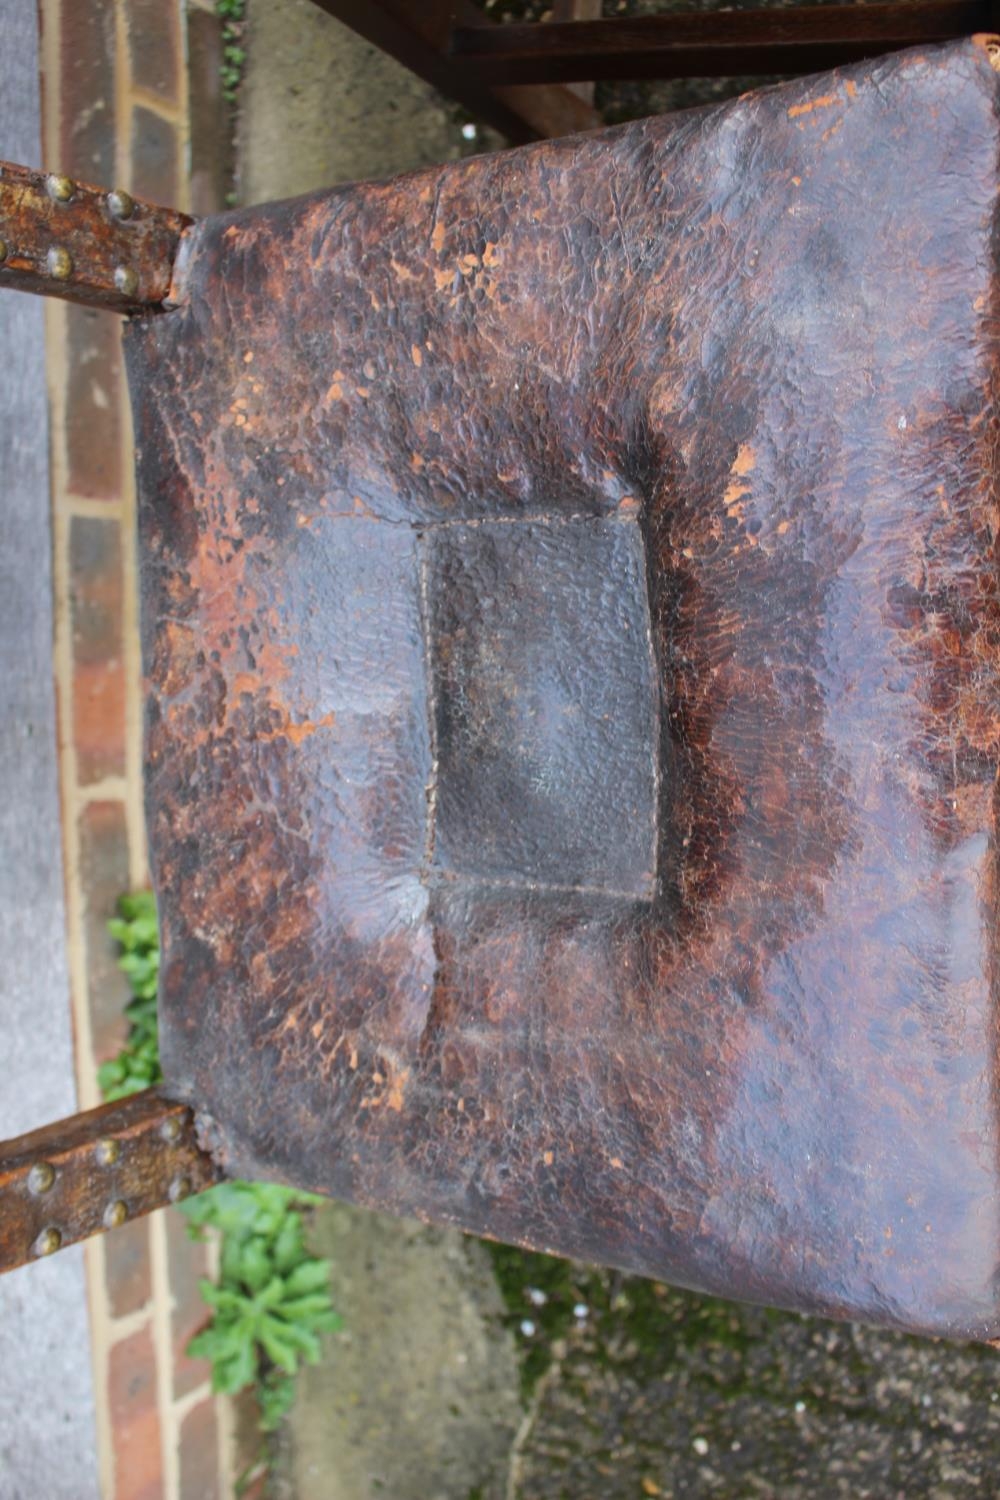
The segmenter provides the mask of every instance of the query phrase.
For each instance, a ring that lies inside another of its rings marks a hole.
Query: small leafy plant
[[[213,1390],[232,1394],[256,1384],[263,1431],[274,1430],[290,1407],[294,1393],[294,1378],[301,1360],[314,1364],[320,1359],[320,1334],[341,1326],[329,1297],[330,1262],[311,1256],[305,1244],[301,1206],[318,1200],[282,1186],[240,1182],[223,1183],[182,1205],[194,1238],[202,1238],[209,1227],[218,1229],[223,1237],[219,1283],[201,1281],[202,1298],[214,1311],[210,1323],[189,1343],[188,1354],[211,1361]]]
[[[222,31],[222,61],[220,71],[224,97],[231,106],[235,105],[246,59],[246,53],[242,43],[245,14],[245,0],[216,0],[216,12],[223,22]]]
[[[305,1241],[303,1210],[321,1199],[280,1185],[228,1181],[180,1205],[193,1238],[202,1239],[217,1230],[221,1244],[219,1281],[201,1280],[201,1293],[212,1315],[207,1325],[189,1342],[188,1353],[211,1361],[213,1390],[232,1395],[252,1385],[256,1390],[262,1432],[272,1431],[288,1411],[294,1395],[294,1379],[301,1361],[315,1363],[321,1355],[319,1335],[341,1326],[329,1296],[330,1263],[311,1255]],[[131,1024],[121,1052],[99,1068],[99,1085],[106,1100],[120,1098],[161,1081],[156,1008],[159,967],[159,940],[155,901],[150,891],[122,896],[107,930],[120,946],[119,967],[127,974],[133,998],[125,1009]]]
[[[124,1045],[116,1057],[103,1063],[98,1070],[98,1083],[105,1100],[116,1100],[162,1081],[158,1049],[156,1003],[159,968],[159,941],[155,903],[151,891],[122,896],[117,903],[117,917],[108,922],[108,931],[121,947],[119,966],[127,975],[133,996],[125,1011],[131,1025]]]

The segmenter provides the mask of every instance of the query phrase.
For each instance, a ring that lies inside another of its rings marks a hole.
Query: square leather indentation
[[[487,882],[583,888],[634,899],[652,898],[656,869],[659,699],[651,636],[642,535],[633,519],[581,518],[443,526],[425,532],[425,605],[430,648],[436,785],[432,803],[432,870]]]

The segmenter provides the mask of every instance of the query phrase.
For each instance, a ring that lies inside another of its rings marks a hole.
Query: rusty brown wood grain
[[[220,1178],[219,1169],[197,1143],[191,1109],[166,1098],[154,1089],[85,1112],[0,1144],[0,1273],[202,1191]]]
[[[163,926],[162,1051],[170,1089],[211,1116],[220,1165],[728,1295],[962,1338],[1000,1335],[997,1040],[997,772],[1000,761],[1000,601],[995,554],[998,360],[996,40],[985,38],[886,58],[696,111],[207,220],[187,235],[170,313],[130,323],[126,337],[139,447],[149,835]]]
[[[91,187],[58,174],[39,173],[11,163],[0,163],[0,286],[50,296],[124,313],[158,307],[167,295],[179,239],[191,220],[179,213],[147,204],[119,191]]]

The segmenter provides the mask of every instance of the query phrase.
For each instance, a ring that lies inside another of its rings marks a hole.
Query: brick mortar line
[[[109,1351],[118,1344],[147,1328],[153,1316],[153,1302],[151,1297],[139,1308],[129,1313],[116,1317],[112,1315],[109,1321],[110,1336],[108,1342]]]
[[[183,1419],[200,1403],[213,1395],[210,1380],[205,1380],[197,1387],[174,1400],[173,1408],[179,1431]]]
[[[135,566],[135,497],[133,455],[134,439],[125,380],[119,381],[118,400],[120,416],[121,492],[122,641],[125,676],[125,768],[127,788],[126,825],[130,879],[134,889],[145,880],[145,857],[141,812],[142,749],[137,742],[136,698],[141,668],[137,654],[137,608]],[[161,1211],[151,1217],[148,1228],[152,1300],[152,1334],[156,1380],[156,1404],[159,1422],[160,1462],[165,1500],[180,1500],[178,1438],[172,1410],[173,1367],[170,1319],[172,1305],[167,1240]],[[115,77],[116,161],[119,179],[132,188],[134,180],[131,150],[133,84],[125,0],[115,0]]]
[[[218,1443],[218,1473],[220,1494],[227,1497],[235,1494],[235,1477],[238,1468],[236,1415],[233,1399],[227,1396],[215,1396],[217,1419]]]
[[[150,1220],[150,1256],[152,1276],[152,1332],[157,1379],[157,1405],[160,1422],[161,1466],[163,1481],[164,1500],[182,1500],[179,1484],[179,1426],[175,1421],[173,1402],[173,1370],[171,1324],[173,1300],[169,1277],[168,1249],[163,1210],[159,1210]]]
[[[70,516],[88,519],[111,520],[121,520],[121,500],[99,499],[78,495],[65,489],[60,497],[63,510]],[[109,313],[101,316],[111,316]]]
[[[105,1246],[102,1238],[98,1237],[86,1241],[84,1258],[91,1341],[91,1358],[94,1382],[94,1396],[98,1475],[103,1500],[112,1500],[115,1486],[115,1448],[109,1389],[111,1338],[111,1317],[107,1287]]]
[[[172,104],[154,91],[133,83],[129,89],[128,97],[130,105],[144,108],[166,123],[179,130],[182,123],[180,102]]]
[[[83,918],[83,891],[80,873],[80,847],[77,799],[77,767],[73,728],[73,672],[69,588],[69,518],[62,505],[65,464],[65,383],[67,378],[65,305],[46,303],[46,359],[49,389],[53,549],[54,669],[57,691],[58,756],[61,811],[67,962],[69,973],[77,1096],[80,1107],[86,1109],[100,1102],[97,1086]],[[110,1312],[105,1273],[104,1245],[98,1240],[86,1245],[85,1266],[91,1342],[91,1357],[99,1481],[103,1496],[112,1497],[114,1490],[114,1444],[108,1385],[110,1342]]]
[[[63,513],[59,494],[60,448],[63,431],[59,381],[51,379],[49,397],[53,417],[51,450],[53,489],[54,666],[57,689],[57,712],[59,767],[62,810],[64,881],[67,916],[67,949],[75,1038],[75,1057],[78,1100],[83,1109],[100,1103],[90,1010],[83,913],[84,896],[80,870],[80,841],[77,817],[78,768],[73,732],[73,671],[69,587],[69,518]],[[49,354],[58,349],[61,341],[51,325],[64,326],[62,311],[49,307],[46,320]]]
[[[127,785],[125,776],[109,775],[96,781],[76,785],[74,799],[75,811],[77,815],[95,802],[107,801],[125,803],[127,798]]]

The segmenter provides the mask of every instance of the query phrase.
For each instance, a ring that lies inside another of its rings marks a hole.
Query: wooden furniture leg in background
[[[480,83],[452,54],[451,39],[455,26],[474,28],[482,14],[467,0],[346,0],[314,0],[321,8],[473,113],[516,143],[596,128],[600,122],[593,108],[576,92],[558,85],[551,87],[494,87]]]
[[[600,20],[602,13],[602,0],[554,0],[551,10],[550,22],[563,23]],[[568,88],[590,106],[594,106],[595,89],[593,81],[571,83]]]
[[[778,73],[805,74],[909,47],[932,44],[998,28],[992,0],[897,0],[893,3],[825,6],[805,5],[776,9],[731,12],[699,11],[608,19],[557,21],[549,24],[475,25],[457,21],[450,35],[449,62],[463,76],[469,89],[585,80],[715,77]]]
[[[547,22],[499,24],[490,20],[468,0],[315,0],[321,7],[516,142],[588,129],[599,124],[589,95],[578,88],[595,80],[718,77],[781,73],[806,74],[911,46],[933,44],[973,34],[1000,30],[1000,8],[995,0],[893,0],[889,3],[794,6],[790,8],[676,13],[602,19],[600,0],[554,0],[552,18]]]

